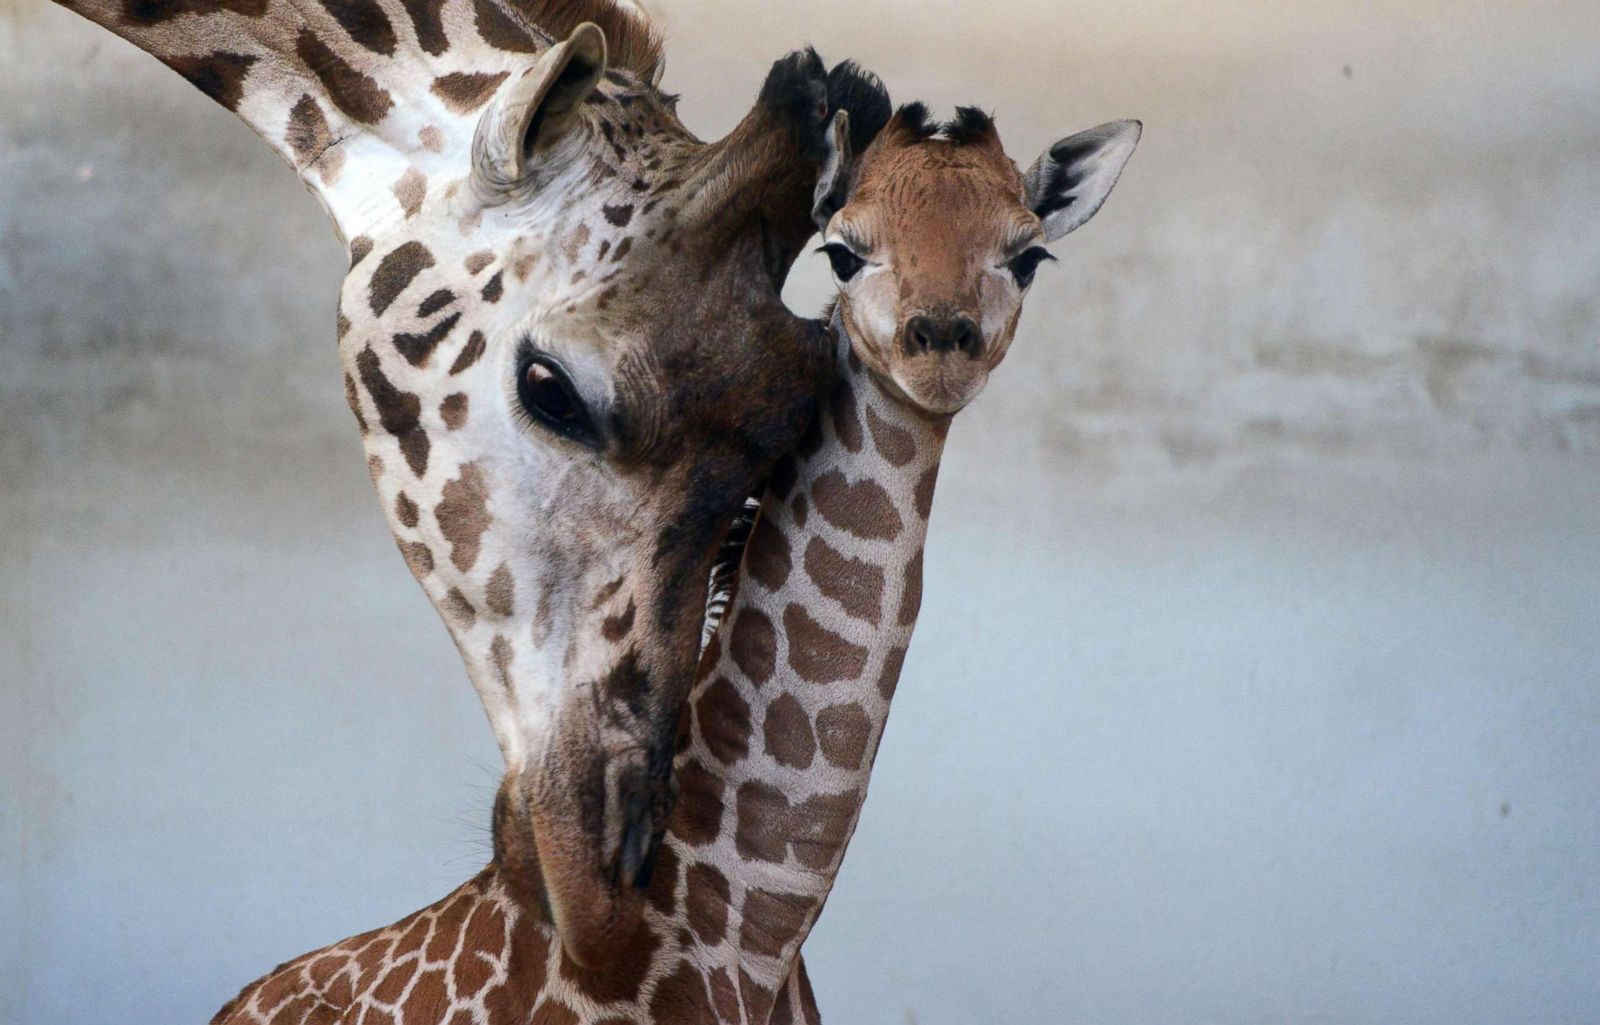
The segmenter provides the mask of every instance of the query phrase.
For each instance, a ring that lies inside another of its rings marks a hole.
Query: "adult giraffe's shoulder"
[[[287,1025],[305,1022],[520,1023],[815,1025],[820,1017],[798,952],[828,895],[857,819],[922,597],[922,556],[939,465],[952,415],[972,399],[1005,355],[1046,244],[1090,219],[1109,193],[1140,136],[1136,122],[1111,123],[1058,142],[1024,176],[1006,157],[992,122],[970,110],[941,130],[916,106],[903,109],[856,162],[842,120],[831,135],[833,155],[817,195],[817,214],[841,288],[828,322],[841,370],[830,400],[793,457],[781,462],[763,500],[729,612],[706,653],[681,742],[679,774],[684,790],[647,891],[646,923],[605,972],[576,966],[492,866],[445,901],[396,924],[295,961],[240,995],[218,1022]]]
[[[640,913],[639,880],[671,806],[672,734],[699,655],[707,571],[740,504],[803,431],[832,358],[821,331],[783,307],[778,290],[813,226],[808,216],[833,100],[817,54],[802,50],[775,64],[752,110],[725,140],[705,144],[683,127],[660,84],[661,46],[635,6],[606,0],[61,0],[67,6],[152,53],[255,128],[325,205],[350,253],[336,325],[346,395],[361,432],[369,469],[400,551],[454,637],[506,760],[497,837],[513,882],[547,907],[571,953],[583,960],[602,959]]]

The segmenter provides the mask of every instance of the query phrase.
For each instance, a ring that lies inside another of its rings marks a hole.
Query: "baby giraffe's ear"
[[[849,198],[851,167],[853,159],[850,137],[850,116],[846,110],[838,110],[824,134],[826,154],[814,193],[813,219],[819,230],[825,231],[834,214],[845,206]]]
[[[1140,138],[1142,125],[1136,120],[1122,120],[1105,124],[1060,140],[1047,149],[1026,174],[1026,203],[1041,220],[1046,242],[1053,242],[1085,223],[1096,213],[1111,192]]]

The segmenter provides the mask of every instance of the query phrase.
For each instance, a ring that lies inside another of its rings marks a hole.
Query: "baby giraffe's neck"
[[[838,315],[831,326],[839,352],[840,377],[811,434],[776,473],[747,551],[738,593],[703,662],[677,767],[682,793],[648,887],[644,926],[605,971],[585,971],[568,958],[541,913],[514,894],[493,865],[444,900],[386,928],[344,941],[284,965],[247,988],[213,1020],[224,1025],[300,1025],[315,1020],[355,1020],[420,1025],[474,1021],[502,1025],[550,1022],[761,1025],[819,1020],[798,952],[825,901],[854,829],[920,603],[923,545],[948,419],[926,417],[887,393],[855,357]]]
[[[840,379],[812,433],[775,475],[745,557],[739,591],[705,663],[692,703],[692,735],[680,765],[684,804],[669,840],[673,860],[690,863],[690,904],[695,870],[721,875],[731,920],[722,956],[737,959],[742,988],[775,993],[794,966],[799,949],[828,895],[866,795],[870,773],[920,605],[924,540],[949,418],[927,416],[888,393],[855,356],[838,311],[830,324],[839,351]]]

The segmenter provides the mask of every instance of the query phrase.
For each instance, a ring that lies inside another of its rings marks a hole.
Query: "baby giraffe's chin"
[[[891,368],[892,388],[911,405],[925,413],[938,416],[948,416],[960,411],[981,393],[988,381],[988,368],[978,361],[961,356],[925,357],[897,362]]]

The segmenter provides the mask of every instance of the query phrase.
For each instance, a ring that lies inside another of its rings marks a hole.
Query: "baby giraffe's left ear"
[[[1060,140],[1047,149],[1026,174],[1026,203],[1041,220],[1046,242],[1053,242],[1085,223],[1096,213],[1111,192],[1140,138],[1142,126],[1136,119],[1108,123]]]

